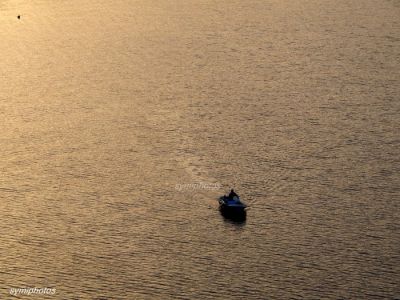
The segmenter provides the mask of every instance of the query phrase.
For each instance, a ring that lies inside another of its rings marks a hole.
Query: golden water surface
[[[19,296],[25,299],[284,299],[395,299],[400,297],[400,196],[400,101],[400,3],[396,0],[288,0],[130,0],[98,1],[0,0],[0,299],[9,299],[11,288],[38,287],[56,288],[56,295]],[[226,191],[233,186],[250,207],[246,222],[233,223],[219,215],[217,197]]]

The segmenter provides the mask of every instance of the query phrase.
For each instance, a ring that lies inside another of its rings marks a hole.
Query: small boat
[[[219,199],[219,208],[221,212],[221,214],[228,218],[235,219],[245,219],[246,217],[246,211],[247,205],[242,202],[241,201],[239,197],[236,197],[230,198],[227,196],[221,196]]]

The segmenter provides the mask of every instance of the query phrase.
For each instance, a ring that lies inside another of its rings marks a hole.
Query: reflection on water
[[[220,211],[221,217],[223,217],[224,222],[228,224],[232,224],[241,227],[245,225],[247,219],[247,215],[234,215],[228,214],[222,211]]]
[[[35,287],[57,288],[56,299],[340,299],[393,299],[399,296],[399,163],[399,37],[400,8],[396,1],[260,1],[111,1],[18,1],[0,1],[0,76],[0,138],[2,150],[0,185],[0,282],[2,298],[7,298],[10,288]],[[250,207],[245,222],[237,223],[221,216],[216,198],[233,186]]]

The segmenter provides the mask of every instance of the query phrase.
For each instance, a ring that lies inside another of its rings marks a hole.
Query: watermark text
[[[191,191],[203,189],[204,190],[216,190],[221,189],[222,185],[218,183],[210,183],[201,182],[197,183],[191,183],[177,184],[175,185],[175,189],[179,191],[185,191],[189,190]]]
[[[53,295],[56,293],[56,289],[54,288],[46,288],[48,287],[42,288],[34,287],[32,288],[10,288],[10,294],[14,296],[23,295],[36,295],[34,294],[43,295]]]

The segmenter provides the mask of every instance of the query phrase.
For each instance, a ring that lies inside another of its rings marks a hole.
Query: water
[[[0,136],[2,156],[0,163],[0,276],[1,298],[9,298],[10,288],[37,287],[57,288],[53,299],[394,299],[400,297],[399,177],[400,7],[398,1],[279,1],[275,0],[225,1],[140,1],[17,1],[0,1]],[[233,185],[250,207],[246,223],[232,223],[218,213],[217,197],[227,191]],[[195,184],[221,188],[194,189]],[[19,297],[37,299],[44,296],[32,295]]]

